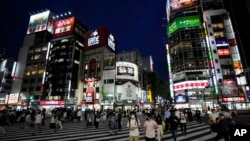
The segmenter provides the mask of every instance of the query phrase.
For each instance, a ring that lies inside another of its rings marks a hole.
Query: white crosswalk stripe
[[[63,123],[63,129],[58,131],[57,133],[53,133],[51,134],[48,128],[48,123],[42,127],[42,132],[37,134],[34,136],[32,135],[33,131],[33,128],[27,129],[20,129],[25,123],[18,123],[13,126],[5,126],[8,133],[8,137],[4,137],[0,133],[0,140],[3,141],[53,141],[109,141],[128,141],[128,131],[126,128],[127,118],[123,118],[122,123],[123,128],[120,132],[119,130],[117,135],[109,135],[109,129],[107,123],[100,123],[99,128],[95,130],[94,126],[86,128],[84,122],[76,123],[78,122],[70,123]],[[196,122],[192,122],[187,124],[187,135],[182,135],[179,127],[177,135],[177,141],[209,141],[213,139],[216,135],[216,133],[210,133],[209,126],[204,123],[200,124]],[[163,141],[173,140],[170,133],[164,133]],[[143,128],[140,128],[140,141],[144,141],[143,132]],[[144,122],[144,118],[141,114],[138,117],[142,125]]]

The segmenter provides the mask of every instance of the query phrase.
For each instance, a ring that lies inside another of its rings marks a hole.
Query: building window
[[[218,59],[215,59],[215,63],[218,63]]]
[[[217,54],[217,50],[214,49],[213,52],[215,54]]]
[[[220,69],[217,69],[217,73],[220,73]]]

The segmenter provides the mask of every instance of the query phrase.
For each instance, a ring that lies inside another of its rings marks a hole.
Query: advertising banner
[[[49,20],[50,11],[44,11],[44,12],[33,15],[31,15],[28,27],[27,34],[29,34],[37,32],[46,30],[47,26],[48,18]]]
[[[83,49],[87,50],[92,49],[98,47],[106,46],[110,49],[112,50],[110,51],[115,51],[116,49],[116,38],[109,32],[107,28],[103,27],[92,31],[90,31],[86,33],[86,36],[84,44],[85,48]]]
[[[8,104],[14,104],[14,105],[18,103],[19,95],[20,94],[16,93],[14,94],[10,94],[8,98]]]
[[[171,3],[171,11],[179,10],[180,9],[190,7],[198,4],[198,0],[172,0]]]
[[[188,102],[187,97],[187,95],[186,95],[184,90],[179,90],[181,91],[176,91],[175,94],[175,98],[174,96],[175,103],[187,103]]]
[[[222,87],[221,85],[220,87],[222,94],[222,96],[226,96],[229,97],[234,96],[238,96],[238,89],[235,81],[231,80],[224,80],[223,83]]]
[[[103,69],[104,70],[114,69],[115,67],[115,61],[116,63],[115,57],[115,53],[106,53],[108,54],[104,54]]]
[[[64,100],[60,100],[56,101],[50,100],[52,101],[40,101],[40,105],[64,105],[65,103],[65,101]]]
[[[68,18],[56,21],[54,24],[54,31],[53,38],[56,38],[68,35],[73,34],[74,23],[75,21],[75,17],[72,17]]]
[[[171,23],[167,26],[168,35],[170,35],[175,31],[179,29],[184,28],[192,27],[201,26],[201,21],[199,16],[189,16],[185,17],[181,17],[176,19]]]
[[[116,64],[116,79],[120,79],[133,80],[138,81],[138,66],[136,64],[128,62],[117,61]]]
[[[87,86],[86,90],[83,95],[83,102],[84,100],[86,104],[94,104],[96,97],[96,88],[95,90],[96,81],[93,77],[93,79],[89,78],[90,79],[86,80],[87,82]]]

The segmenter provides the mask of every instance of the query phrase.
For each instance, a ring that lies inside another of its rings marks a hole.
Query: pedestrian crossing
[[[63,129],[51,134],[49,130],[49,124],[47,121],[45,126],[42,126],[42,132],[40,132],[34,136],[32,135],[33,131],[33,128],[27,129],[22,129],[24,123],[18,123],[11,126],[6,126],[6,130],[8,135],[9,136],[5,137],[0,133],[0,141],[53,141],[109,141],[128,141],[128,131],[126,127],[127,118],[123,118],[122,123],[122,127],[124,127],[120,132],[119,130],[117,135],[109,135],[109,128],[107,122],[101,122],[98,129],[92,126],[87,129],[84,122],[77,122],[63,123]],[[177,137],[177,141],[209,141],[213,139],[216,135],[216,133],[210,133],[209,126],[204,123],[200,124],[194,121],[187,124],[187,135],[181,135],[180,127],[178,130]],[[172,135],[169,133],[164,133],[163,141],[172,141]],[[140,141],[144,141],[143,128],[140,128]],[[145,120],[143,116],[138,116],[142,126]]]

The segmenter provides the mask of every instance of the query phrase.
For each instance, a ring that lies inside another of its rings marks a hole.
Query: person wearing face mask
[[[139,132],[140,122],[138,118],[137,118],[135,113],[133,112],[131,112],[130,115],[129,119],[127,123],[127,126],[129,130],[129,141],[139,141]]]
[[[151,115],[150,113],[146,113],[146,120],[144,124],[144,131],[145,141],[155,141],[155,135],[156,135],[155,133],[157,127],[158,129],[158,127],[157,123],[153,120],[151,119]]]

